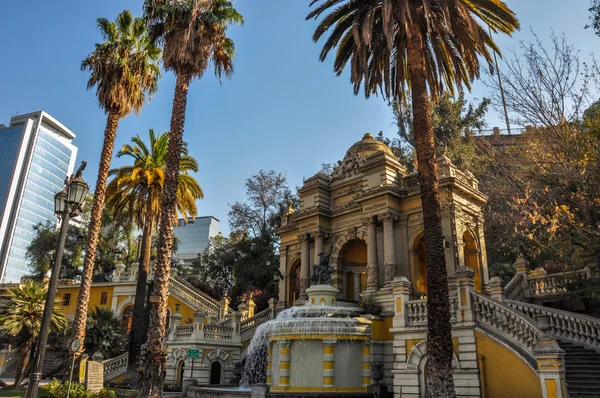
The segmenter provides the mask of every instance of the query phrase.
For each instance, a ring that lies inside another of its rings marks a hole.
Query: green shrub
[[[490,278],[496,276],[500,277],[506,285],[516,275],[516,271],[512,265],[507,263],[496,263],[488,267]]]
[[[69,398],[117,398],[117,394],[111,390],[103,389],[96,393],[86,391],[85,386],[76,382],[72,382],[70,388]],[[59,383],[55,378],[52,382],[43,387],[43,391],[47,393],[50,397],[57,398],[66,398],[67,394],[68,383]]]

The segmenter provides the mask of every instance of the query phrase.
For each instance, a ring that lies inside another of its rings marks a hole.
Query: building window
[[[108,292],[101,292],[100,305],[105,305],[107,304],[108,296]]]
[[[67,294],[63,294],[62,303],[63,306],[68,306],[70,304],[71,294],[69,293],[65,293]]]

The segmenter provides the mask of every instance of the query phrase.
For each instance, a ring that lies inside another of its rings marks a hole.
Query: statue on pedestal
[[[328,253],[319,253],[320,260],[318,264],[313,265],[313,274],[311,278],[311,285],[332,285],[332,280],[331,275],[334,270],[329,265],[330,258],[333,247],[332,245]]]

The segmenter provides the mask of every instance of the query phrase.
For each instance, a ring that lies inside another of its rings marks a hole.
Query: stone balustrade
[[[268,308],[247,319],[242,319],[241,328],[242,340],[245,340],[252,336],[257,327],[261,324],[269,320],[273,319],[274,316],[272,308]]]
[[[219,302],[208,295],[199,291],[186,281],[178,277],[174,276],[170,278],[169,288],[169,292],[174,295],[179,297],[192,304],[198,309],[203,310],[209,314],[220,315],[220,307]]]
[[[569,312],[562,311],[527,303],[507,300],[506,304],[531,318],[538,321],[541,329],[551,336],[587,346],[597,350],[600,349],[600,319]]]
[[[179,325],[175,325],[175,336],[179,338],[191,337],[193,332],[194,332],[194,325],[192,324],[183,324]]]
[[[589,275],[588,268],[584,269],[566,272],[536,276],[532,276],[528,277],[528,283],[529,289],[534,297],[540,296],[559,295],[566,291],[565,284],[580,279],[587,279]]]
[[[215,324],[211,325],[204,325],[204,335],[205,339],[220,340],[231,340],[233,335],[234,330],[233,327],[222,325]]]
[[[528,264],[521,256],[513,265],[517,273],[505,287],[503,292],[508,300],[523,301],[532,298],[541,300],[548,299],[552,299],[566,292],[565,284],[581,279],[588,279],[595,276],[595,266],[589,265],[582,269],[552,274],[546,274],[544,270],[540,268],[534,271],[530,274],[528,271]]]
[[[471,292],[474,317],[475,321],[501,334],[512,341],[517,345],[526,348],[533,356],[533,349],[538,340],[542,337],[542,333],[533,320],[516,310],[506,305],[475,292]]]
[[[104,361],[102,361],[104,374],[104,380],[108,381],[112,380],[126,372],[128,367],[128,351],[118,356]]]
[[[427,300],[411,300],[406,303],[406,307],[407,321],[409,326],[427,325],[427,317],[428,313],[427,308]],[[450,297],[450,303],[451,321],[456,321],[457,317],[458,303],[458,297]]]

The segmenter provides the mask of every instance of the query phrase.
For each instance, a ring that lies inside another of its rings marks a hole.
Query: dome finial
[[[374,139],[373,135],[369,132],[365,133],[362,139],[363,140],[374,140]]]

